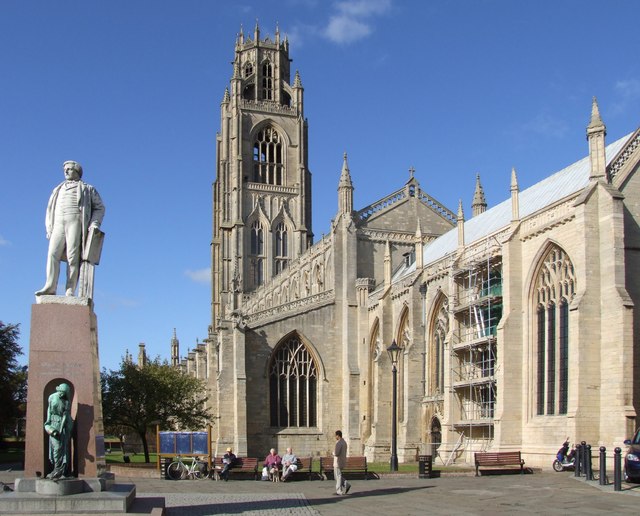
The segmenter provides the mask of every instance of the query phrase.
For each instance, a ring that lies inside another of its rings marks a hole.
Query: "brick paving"
[[[524,514],[640,514],[640,485],[623,484],[623,492],[615,493],[612,486],[599,487],[598,483],[575,479],[572,473],[541,472],[527,475],[511,474],[489,475],[477,478],[471,475],[444,475],[440,478],[420,479],[408,475],[386,476],[373,480],[350,479],[352,486],[350,494],[345,496],[333,496],[335,482],[299,480],[283,483],[276,483],[233,479],[228,482],[217,482],[209,480],[174,481],[119,475],[117,483],[136,484],[139,501],[158,499],[164,496],[167,516],[201,516],[225,514],[298,515],[361,515],[390,514],[394,515],[434,513],[446,515]],[[21,473],[0,473],[0,481],[13,483],[13,478]]]

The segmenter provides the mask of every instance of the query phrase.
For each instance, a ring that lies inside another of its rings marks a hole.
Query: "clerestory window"
[[[283,145],[282,140],[279,134],[274,128],[269,126],[262,129],[257,135],[254,145],[253,159],[254,163],[254,167],[253,182],[275,185],[283,185]]]
[[[273,355],[269,373],[270,391],[270,419],[272,427],[317,427],[317,396],[318,374],[316,365],[310,352],[297,336],[293,336],[276,348]]]
[[[543,415],[566,414],[568,409],[568,392],[569,370],[568,362],[569,344],[569,305],[575,294],[575,277],[573,263],[561,248],[554,246],[545,256],[536,281],[537,302],[536,307],[536,414]]]

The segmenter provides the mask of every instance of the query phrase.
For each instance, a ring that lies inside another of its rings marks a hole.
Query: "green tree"
[[[10,429],[14,430],[16,420],[24,416],[26,401],[26,367],[18,364],[17,357],[22,354],[22,349],[18,343],[19,331],[19,325],[5,324],[0,320],[0,437]]]
[[[119,434],[124,429],[130,430],[139,436],[143,445],[146,463],[150,461],[147,439],[147,432],[160,422],[160,427],[167,430],[190,429],[202,429],[211,415],[205,407],[206,395],[206,387],[203,381],[190,376],[171,366],[156,359],[141,367],[123,360],[118,370],[103,370],[101,377],[103,409],[105,432]]]

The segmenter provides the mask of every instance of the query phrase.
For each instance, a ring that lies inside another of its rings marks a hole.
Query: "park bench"
[[[256,481],[258,478],[258,458],[236,457],[236,459],[232,466],[231,470],[232,474],[238,473],[251,473]],[[215,479],[219,480],[219,475],[224,466],[223,461],[223,457],[215,457],[213,460],[213,466],[215,473]]]
[[[297,458],[297,463],[296,461],[297,468],[296,472],[290,474],[289,477],[290,478],[298,474],[307,475],[309,480],[312,480],[312,457],[307,457],[303,458]]]
[[[346,458],[346,467],[342,469],[342,473],[363,473],[366,480],[368,477],[368,470],[366,457],[362,456],[351,456]],[[327,473],[333,473],[333,457],[320,457],[320,473],[321,479],[324,479],[323,475],[328,478]]]
[[[525,462],[521,457],[521,451],[516,451],[514,452],[475,452],[475,456],[476,476],[480,476],[479,471],[479,467],[494,467],[511,466],[516,465],[520,466],[520,474],[524,473],[523,467]]]

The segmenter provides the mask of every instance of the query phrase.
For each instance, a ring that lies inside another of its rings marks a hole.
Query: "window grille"
[[[292,337],[276,349],[273,356],[269,374],[270,386],[270,403],[271,427],[317,427],[317,368],[313,358],[306,347],[298,337]]]

